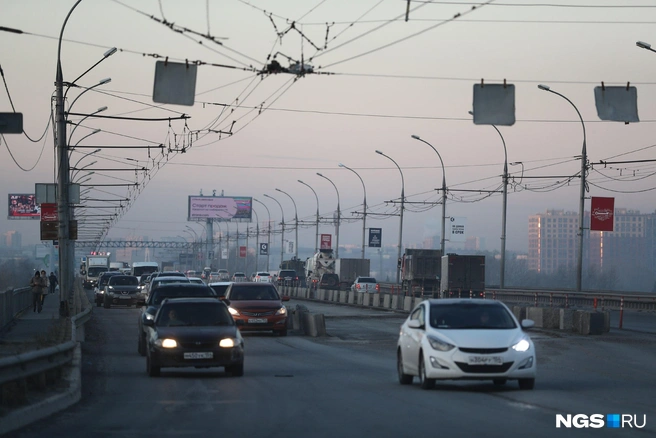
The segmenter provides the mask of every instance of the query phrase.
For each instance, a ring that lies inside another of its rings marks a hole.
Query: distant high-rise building
[[[547,212],[529,216],[529,225],[528,236],[529,240],[528,253],[528,269],[544,273],[554,273],[562,266],[575,267],[577,263],[578,221],[578,214],[573,212],[566,212],[562,210],[547,210]]]
[[[468,251],[484,251],[485,249],[485,238],[477,237],[467,237],[466,241],[464,245],[464,249]]]
[[[17,231],[9,231],[4,233],[1,240],[3,245],[15,249],[20,249],[22,246],[22,234]]]

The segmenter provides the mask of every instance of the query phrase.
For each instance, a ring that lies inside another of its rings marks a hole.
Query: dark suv
[[[284,269],[279,271],[277,281],[277,286],[288,286],[297,285],[299,281],[299,278],[295,270]]]
[[[145,319],[153,320],[162,302],[166,298],[208,297],[219,298],[213,289],[206,285],[191,283],[175,283],[173,284],[165,284],[151,291],[138,319],[138,351],[140,355],[145,356],[146,352],[146,328],[143,323]]]

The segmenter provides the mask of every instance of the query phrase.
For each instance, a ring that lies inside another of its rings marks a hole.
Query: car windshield
[[[102,272],[107,272],[109,268],[105,267],[89,267],[88,270],[88,276],[93,277],[99,276]]]
[[[102,275],[99,280],[99,285],[102,286],[106,285],[108,283],[109,279],[112,275],[107,275],[106,273]]]
[[[225,305],[219,303],[213,304],[205,303],[173,303],[164,305],[160,311],[156,322],[156,326],[161,327],[184,326],[206,326],[235,325]]]
[[[230,293],[229,299],[237,301],[244,300],[281,300],[275,288],[271,287],[255,287],[243,287],[233,288]]]
[[[152,296],[151,305],[160,305],[162,301],[166,298],[191,297],[199,297],[216,296],[211,288],[199,287],[187,288],[174,289],[168,288],[162,290],[162,288],[154,291]]]
[[[376,279],[372,277],[360,277],[358,280],[358,282],[363,283],[376,283]]]
[[[512,329],[517,327],[509,312],[502,305],[482,305],[474,303],[456,303],[454,304],[433,304],[430,308],[430,325],[435,328],[442,329]]]
[[[229,284],[224,284],[226,285],[210,285],[211,288],[216,292],[217,296],[221,297],[225,296]]]
[[[109,285],[130,286],[138,286],[139,282],[138,278],[134,276],[124,276],[119,275],[115,276],[111,276],[109,280]]]

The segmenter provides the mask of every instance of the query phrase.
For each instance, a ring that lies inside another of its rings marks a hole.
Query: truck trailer
[[[428,295],[436,297],[439,295],[440,284],[440,280],[442,265],[441,259],[442,255],[441,250],[423,249],[406,249],[400,263],[403,295],[420,296]]]
[[[340,258],[335,260],[335,274],[337,274],[339,278],[339,288],[342,290],[347,290],[351,288],[355,280],[359,276],[368,277],[370,274],[370,259],[352,258]]]
[[[481,255],[466,255],[448,254],[442,257],[442,265],[441,269],[442,273],[440,289],[442,298],[469,297],[478,297],[482,296],[485,289],[485,256]]]

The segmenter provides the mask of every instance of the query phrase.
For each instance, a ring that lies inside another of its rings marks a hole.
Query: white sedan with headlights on
[[[520,324],[507,306],[498,301],[479,299],[430,299],[417,305],[401,327],[397,348],[397,367],[399,383],[410,384],[417,375],[423,389],[434,388],[436,380],[491,380],[497,385],[503,385],[508,380],[517,380],[521,389],[533,389],[536,376],[536,358],[534,344],[524,330],[533,327],[533,320],[523,320]]]

